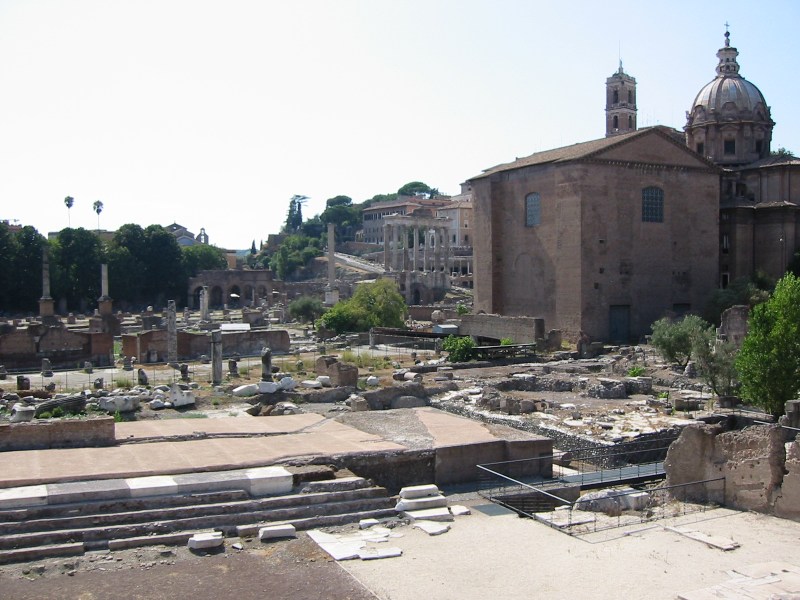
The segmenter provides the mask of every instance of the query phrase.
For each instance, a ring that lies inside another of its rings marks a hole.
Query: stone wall
[[[93,333],[72,331],[64,327],[34,324],[27,327],[12,329],[0,335],[0,350],[1,362],[9,369],[37,369],[41,367],[41,361],[43,357],[49,358],[54,368],[72,368],[86,361],[92,361],[95,365],[102,366],[108,365],[113,347],[113,335],[106,333]]]
[[[239,331],[223,332],[223,356],[231,356],[235,353],[245,356],[259,354],[263,346],[268,346],[275,352],[284,353],[290,351],[290,339],[287,330],[271,329],[253,329],[249,331]],[[137,363],[166,362],[167,352],[167,330],[160,329],[131,334],[122,335],[122,353],[126,356],[136,357]],[[196,360],[202,355],[210,356],[210,334],[178,331],[177,336],[178,360]],[[151,355],[158,358],[151,361]]]
[[[40,420],[22,423],[6,423],[0,424],[0,451],[14,451],[40,449],[108,446],[115,444],[115,423],[113,417],[101,417],[90,419],[76,419]]]
[[[785,443],[786,430],[775,425],[749,427],[740,431],[726,431],[726,423],[716,425],[692,425],[685,428],[678,439],[670,448],[665,463],[668,485],[677,485],[712,479],[724,478],[724,482],[718,481],[699,484],[691,489],[697,497],[709,496],[711,500],[741,510],[750,510],[800,521],[800,449],[797,442]]]
[[[513,317],[491,314],[478,314],[474,315],[462,315],[459,330],[460,334],[475,337],[491,338],[499,340],[506,338],[512,339],[514,343],[520,344],[525,343],[535,343],[537,335],[544,338],[544,324],[542,320],[529,317]]]

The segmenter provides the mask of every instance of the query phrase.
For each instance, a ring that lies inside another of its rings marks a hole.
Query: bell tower
[[[636,83],[635,79],[624,72],[621,59],[618,71],[606,80],[606,137],[631,132],[637,130]]]

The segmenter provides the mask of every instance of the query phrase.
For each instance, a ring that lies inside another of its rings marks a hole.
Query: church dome
[[[736,165],[749,163],[769,155],[769,147],[774,123],[771,119],[770,110],[762,93],[757,87],[739,74],[738,50],[730,45],[730,33],[726,30],[724,47],[717,52],[718,62],[715,79],[704,86],[696,96],[691,108],[687,113],[687,122],[685,128],[687,145],[694,150],[721,165]]]
[[[763,95],[756,86],[742,77],[726,75],[716,78],[701,89],[693,103],[692,112],[699,107],[706,113],[713,111],[722,111],[728,104],[732,104],[731,108],[740,113],[745,112],[752,113],[759,110],[763,113],[766,109],[766,102]]]

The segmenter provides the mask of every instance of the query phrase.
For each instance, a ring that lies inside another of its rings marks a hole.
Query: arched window
[[[633,117],[629,115],[628,120],[628,127],[629,129],[633,129]]]
[[[664,194],[662,189],[657,187],[647,187],[642,190],[642,222],[655,222],[659,223],[663,222]]]
[[[613,119],[613,123],[612,127],[614,130],[618,130],[619,126],[618,116],[614,114]]]
[[[618,90],[613,90],[613,98],[612,103],[617,104],[619,101],[619,94]]]
[[[525,223],[526,227],[538,226],[541,221],[541,210],[540,197],[539,193],[531,193],[526,196],[525,203]]]
[[[633,104],[633,92],[634,91],[630,90],[628,92],[628,102],[629,104]]]

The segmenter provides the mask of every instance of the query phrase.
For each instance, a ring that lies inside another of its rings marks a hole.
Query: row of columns
[[[384,224],[384,271],[434,271],[447,270],[449,266],[450,245],[446,227],[418,227],[406,225]],[[413,235],[413,243],[410,264],[408,254],[408,243],[409,228]],[[424,235],[424,241],[422,247],[422,254],[420,258],[420,229]]]

